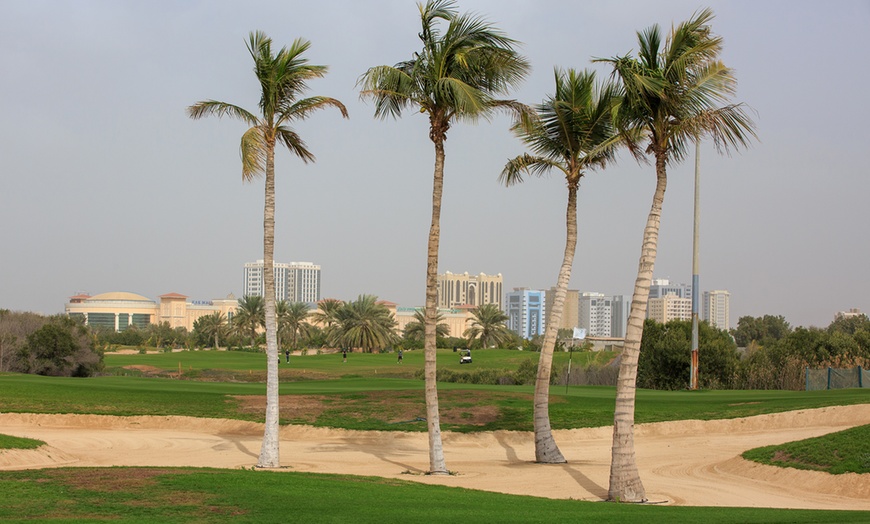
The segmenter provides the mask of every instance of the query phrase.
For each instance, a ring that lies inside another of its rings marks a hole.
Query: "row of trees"
[[[431,0],[419,5],[422,29],[419,35],[422,46],[407,61],[369,68],[360,78],[361,96],[374,101],[376,118],[398,117],[408,109],[429,119],[428,135],[435,152],[432,193],[432,216],[428,238],[424,319],[425,390],[431,474],[447,474],[441,439],[436,380],[437,288],[441,206],[444,184],[445,141],[450,127],[457,121],[474,122],[502,109],[517,117],[513,129],[532,151],[509,162],[502,173],[502,181],[509,185],[520,181],[523,173],[540,175],[555,167],[563,172],[567,180],[566,245],[556,287],[555,302],[548,320],[535,389],[535,452],[540,462],[565,462],[551,435],[548,411],[549,373],[576,245],[576,195],[580,180],[588,169],[605,166],[623,146],[639,160],[654,158],[656,185],[644,235],[618,382],[609,499],[628,501],[645,501],[645,493],[637,471],[633,443],[634,405],[638,360],[650,283],[656,257],[658,232],[667,180],[667,165],[684,159],[689,145],[711,136],[718,147],[744,146],[753,135],[753,124],[740,104],[727,103],[737,87],[733,72],[718,59],[723,41],[709,30],[712,12],[706,9],[673,28],[665,39],[656,25],[638,34],[639,53],[600,60],[613,66],[612,81],[598,84],[592,72],[556,71],[556,93],[534,108],[503,97],[527,75],[530,65],[515,49],[516,43],[478,16],[458,13],[453,0]],[[272,267],[274,240],[274,149],[279,142],[306,162],[315,159],[290,124],[325,106],[336,107],[347,117],[343,104],[328,97],[297,98],[306,90],[306,81],[326,74],[326,66],[310,66],[301,55],[310,45],[301,39],[273,54],[270,39],[258,32],[251,34],[248,49],[255,63],[255,73],[261,85],[260,117],[232,104],[208,100],[190,106],[189,115],[195,119],[208,115],[237,117],[251,126],[241,139],[243,180],[264,173],[266,178],[264,215],[265,315],[268,369],[266,428],[258,466],[278,468],[277,321]]]
[[[782,316],[765,315],[761,317],[741,316],[737,327],[730,332],[712,327],[705,322],[700,324],[700,387],[708,389],[784,389],[801,390],[805,388],[805,368],[869,366],[870,362],[870,319],[865,315],[837,319],[826,328],[802,327],[792,328]],[[645,324],[638,370],[638,387],[655,389],[684,389],[688,387],[691,349],[691,321],[675,320],[662,324],[648,319]]]

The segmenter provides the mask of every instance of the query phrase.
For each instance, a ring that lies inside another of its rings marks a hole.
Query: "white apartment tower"
[[[546,320],[545,305],[545,291],[533,290],[523,288],[516,288],[506,295],[506,315],[508,316],[507,327],[526,340],[544,334]]]
[[[714,290],[703,292],[702,313],[701,319],[709,322],[709,324],[719,329],[727,330],[730,329],[730,293],[725,290]]]
[[[309,262],[297,262],[285,263],[273,262],[275,280],[276,300],[285,300],[289,302],[298,302],[315,303],[320,300],[320,266]],[[244,296],[264,296],[264,260],[244,264]]]

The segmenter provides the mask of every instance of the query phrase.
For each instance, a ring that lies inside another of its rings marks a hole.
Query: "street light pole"
[[[695,139],[695,160],[694,211],[693,240],[693,264],[692,287],[692,343],[690,377],[690,390],[698,390],[699,341],[699,225],[700,211],[699,207],[700,193],[700,151],[699,140]]]

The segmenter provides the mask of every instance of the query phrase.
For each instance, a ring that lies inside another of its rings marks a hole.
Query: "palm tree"
[[[220,336],[224,336],[227,325],[227,318],[222,312],[217,311],[211,314],[203,316],[197,319],[194,323],[194,330],[201,333],[206,337],[214,340],[214,348],[219,349]]]
[[[598,60],[611,63],[624,91],[615,110],[615,119],[622,130],[635,130],[640,138],[629,138],[626,143],[637,158],[652,153],[655,163],[656,185],[651,208],[647,219],[618,378],[608,499],[623,501],[642,501],[647,498],[637,470],[633,435],[637,365],[650,285],[656,257],[659,226],[667,180],[667,165],[684,159],[693,143],[711,135],[718,150],[728,152],[734,148],[747,145],[755,134],[753,121],[745,114],[743,104],[725,104],[736,92],[736,79],[733,72],[718,59],[722,46],[722,38],[712,34],[708,24],[713,18],[712,10],[704,9],[672,29],[663,45],[660,28],[656,25],[638,34],[639,57],[625,56]]]
[[[301,55],[310,48],[310,42],[297,38],[289,48],[283,47],[274,55],[272,49],[272,40],[261,31],[250,33],[247,47],[255,63],[254,71],[262,89],[259,105],[261,117],[236,105],[212,100],[198,102],[188,108],[189,117],[196,119],[210,115],[221,117],[229,116],[242,120],[251,127],[241,137],[242,180],[249,181],[265,173],[264,240],[264,278],[267,373],[267,398],[264,436],[257,467],[270,468],[280,467],[278,436],[279,413],[278,406],[278,364],[277,331],[275,306],[276,298],[273,266],[275,199],[274,157],[276,144],[280,143],[306,163],[315,159],[295,130],[289,126],[292,122],[304,119],[317,110],[331,106],[339,109],[343,116],[347,117],[346,107],[336,99],[318,96],[300,99],[300,95],[306,91],[309,80],[323,77],[327,72],[327,66],[312,65]]]
[[[425,316],[422,309],[417,309],[414,314],[415,320],[407,323],[403,331],[404,338],[416,341],[423,340],[425,332]],[[443,318],[443,314],[439,312],[436,318],[436,338],[446,338],[450,333],[450,328],[447,324],[442,322]]]
[[[318,301],[318,308],[311,316],[313,322],[320,325],[325,329],[330,328],[336,321],[336,315],[338,310],[340,310],[344,303],[343,301],[336,299],[329,298]]]
[[[244,296],[238,300],[238,307],[235,315],[233,318],[233,326],[242,335],[251,336],[251,347],[254,348],[257,331],[265,326],[265,310],[263,297],[255,295],[253,296]]]
[[[504,94],[526,76],[530,66],[514,49],[515,42],[477,16],[457,13],[453,0],[428,0],[426,4],[418,3],[422,25],[419,35],[423,49],[414,53],[411,59],[392,66],[373,66],[361,78],[362,96],[375,100],[375,117],[400,116],[404,109],[413,109],[429,117],[429,137],[435,148],[432,200],[432,213],[427,250],[425,317],[424,368],[430,464],[430,474],[448,474],[443,452],[436,382],[437,281],[441,207],[445,155],[444,142],[451,124],[456,120],[474,122],[480,118],[488,118],[498,107],[520,112],[528,108],[514,101],[500,100],[494,97]],[[439,31],[439,21],[447,24],[446,32]]]
[[[306,336],[310,326],[307,321],[310,311],[308,305],[304,302],[295,302],[289,303],[282,300],[277,303],[276,311],[277,311],[278,332],[279,336],[289,334],[291,338],[291,349],[297,349],[297,341],[299,336]],[[281,347],[280,342],[279,338],[279,347]]]
[[[507,186],[522,183],[524,174],[543,176],[555,168],[564,174],[568,190],[566,218],[566,241],[562,264],[559,271],[554,299],[548,318],[539,360],[534,399],[534,420],[536,461],[543,463],[562,463],[566,462],[552,435],[548,410],[549,388],[553,354],[576,250],[577,236],[577,193],[580,181],[588,169],[602,167],[613,158],[614,150],[621,140],[612,123],[610,110],[615,98],[615,87],[611,85],[597,86],[594,72],[586,71],[578,73],[571,69],[566,72],[555,71],[555,93],[535,108],[539,119],[519,122],[514,126],[514,131],[535,154],[519,156],[509,161],[498,179]]]
[[[467,328],[463,334],[469,341],[469,346],[473,340],[478,339],[482,348],[497,347],[504,347],[512,341],[514,334],[504,325],[509,317],[494,304],[484,304],[471,310],[472,317],[466,320],[472,324]]]
[[[346,303],[336,313],[336,322],[329,332],[330,342],[337,347],[360,348],[364,351],[370,352],[375,349],[383,349],[395,342],[398,338],[394,331],[396,322],[392,314],[384,304],[378,302],[376,297],[372,295],[360,295],[356,301]]]

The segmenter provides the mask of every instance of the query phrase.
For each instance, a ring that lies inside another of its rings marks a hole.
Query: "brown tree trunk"
[[[276,295],[273,265],[274,243],[275,208],[274,137],[268,137],[265,179],[264,236],[264,300],[266,343],[267,373],[266,411],[264,436],[257,466],[261,468],[280,468],[279,447],[278,363],[276,307]]]
[[[653,200],[644,232],[642,251],[632,300],[623,352],[618,377],[614,419],[612,453],[608,497],[610,501],[631,502],[641,502],[646,501],[645,491],[638,472],[634,443],[634,424],[637,370],[644,319],[646,315],[650,286],[655,264],[662,208],[667,182],[665,155],[656,153],[657,181]]]
[[[444,456],[441,434],[436,375],[436,363],[437,285],[438,261],[439,252],[441,203],[443,188],[444,155],[443,139],[440,135],[432,139],[435,145],[435,160],[432,202],[432,215],[428,242],[426,284],[426,293],[424,335],[424,358],[425,395],[429,444],[430,475],[444,475],[448,474]]]
[[[564,305],[575,255],[577,238],[577,222],[576,207],[578,183],[574,181],[568,181],[568,198],[566,214],[566,244],[562,264],[559,271],[553,304],[546,322],[546,330],[539,360],[534,397],[534,424],[536,461],[540,463],[563,463],[567,462],[554,440],[549,420],[549,388],[554,350],[559,327],[564,309]]]

